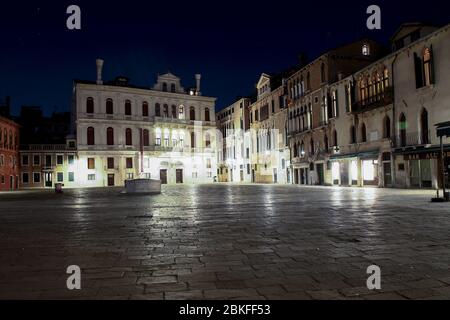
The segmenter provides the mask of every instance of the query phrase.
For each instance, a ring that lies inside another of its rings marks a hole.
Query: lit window
[[[157,128],[155,131],[156,140],[155,141],[155,145],[157,146],[161,146],[161,129]]]
[[[362,47],[362,54],[365,56],[369,56],[370,54],[370,49],[369,45],[365,44]]]

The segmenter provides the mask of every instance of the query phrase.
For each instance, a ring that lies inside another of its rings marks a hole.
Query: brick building
[[[19,186],[19,161],[18,163],[19,155],[19,125],[8,119],[0,116],[0,191],[18,190]]]

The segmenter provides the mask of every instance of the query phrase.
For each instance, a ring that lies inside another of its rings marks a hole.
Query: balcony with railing
[[[356,102],[352,104],[352,113],[360,113],[371,110],[381,107],[387,106],[393,103],[393,88],[388,86],[384,91],[377,94]]]
[[[31,145],[23,145],[19,148],[23,151],[36,151],[34,152],[43,151],[49,151],[47,152],[54,151],[72,151],[77,149],[75,147],[71,148],[68,145],[64,144],[42,144],[44,145],[38,144],[33,144]]]
[[[431,133],[429,129],[428,131],[418,132],[411,132],[409,133],[405,132],[401,132],[400,135],[394,138],[394,143],[395,147],[399,148],[417,146],[421,146],[431,144]]]

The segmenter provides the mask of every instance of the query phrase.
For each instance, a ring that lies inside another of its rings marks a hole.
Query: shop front
[[[407,188],[422,189],[434,189],[442,187],[442,169],[441,152],[438,147],[417,149],[406,151],[399,151],[395,153],[396,155],[397,163],[404,164],[406,171],[404,178],[406,179],[405,184]],[[444,156],[445,164],[444,171],[446,172],[445,181],[447,186],[449,186],[449,180],[448,175],[450,163],[449,161],[450,157],[450,146],[446,146],[444,150]]]
[[[332,184],[342,186],[379,186],[379,150],[373,150],[373,151],[336,155],[330,156],[332,175]]]

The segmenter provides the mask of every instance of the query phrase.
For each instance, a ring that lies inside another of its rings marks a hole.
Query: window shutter
[[[422,62],[420,58],[420,56],[419,58],[415,52],[414,54],[415,73],[416,81],[416,88],[420,88],[423,87],[423,73]]]
[[[431,44],[430,49],[430,67],[431,79],[431,84],[435,84],[435,76],[434,59],[433,51],[433,47]]]

